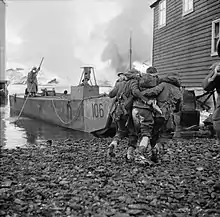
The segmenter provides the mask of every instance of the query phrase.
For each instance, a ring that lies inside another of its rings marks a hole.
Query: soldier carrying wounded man
[[[125,73],[119,73],[120,79],[116,83],[113,89],[109,94],[109,97],[114,98],[112,97],[116,97],[114,109],[112,109],[111,114],[113,118],[116,123],[117,129],[116,134],[108,148],[108,155],[113,158],[115,155],[114,151],[120,140],[124,138],[127,134],[129,138],[129,143],[126,158],[130,162],[133,158],[133,152],[137,145],[138,137],[133,121],[132,116],[132,108],[134,99],[138,99],[151,108],[161,114],[160,108],[155,104],[155,100],[144,97],[139,88],[139,83],[141,79],[140,72],[135,69],[132,69]]]
[[[114,109],[111,112],[112,116],[115,121],[117,126],[117,130],[116,134],[108,148],[108,155],[113,158],[115,155],[114,151],[120,140],[124,138],[128,133],[129,143],[126,158],[128,162],[134,160],[134,150],[137,149],[137,153],[135,161],[142,164],[151,164],[152,155],[155,154],[154,150],[162,128],[166,123],[172,113],[180,102],[182,98],[180,88],[180,84],[178,74],[169,75],[163,79],[159,79],[156,68],[151,67],[146,71],[148,72],[141,75],[136,69],[132,69],[125,73],[119,73],[120,79],[116,83],[114,88],[109,94],[110,98],[116,97]],[[158,102],[159,107],[155,104]],[[159,122],[154,120],[160,120]]]

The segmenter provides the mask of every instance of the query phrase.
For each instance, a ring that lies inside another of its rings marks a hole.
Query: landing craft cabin
[[[220,39],[220,0],[157,0],[152,3],[151,7],[154,13],[153,30],[153,55],[152,62],[162,76],[168,72],[178,72],[180,73],[183,86],[189,89],[194,88],[201,88],[202,81],[209,72],[209,67],[215,62],[220,59],[217,54],[216,49],[217,40]]]

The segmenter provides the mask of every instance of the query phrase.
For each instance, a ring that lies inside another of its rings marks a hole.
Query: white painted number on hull
[[[93,118],[103,118],[104,117],[104,113],[103,104],[101,103],[92,103],[92,114]]]

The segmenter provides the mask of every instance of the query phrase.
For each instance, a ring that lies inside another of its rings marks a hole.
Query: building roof
[[[156,6],[161,0],[157,0],[153,2],[150,6],[152,8]]]

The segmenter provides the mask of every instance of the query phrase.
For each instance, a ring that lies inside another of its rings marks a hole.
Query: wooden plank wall
[[[212,57],[211,54],[211,45],[212,21],[220,18],[220,0],[194,0],[194,11],[186,16],[182,16],[182,0],[167,0],[166,26],[158,29],[158,20],[159,16],[158,11],[158,4],[154,9],[153,54],[153,64],[162,76],[168,72],[178,72],[180,73],[183,86],[188,87],[201,87],[201,83],[204,78],[209,72],[209,68],[211,64],[220,59],[218,56]]]

